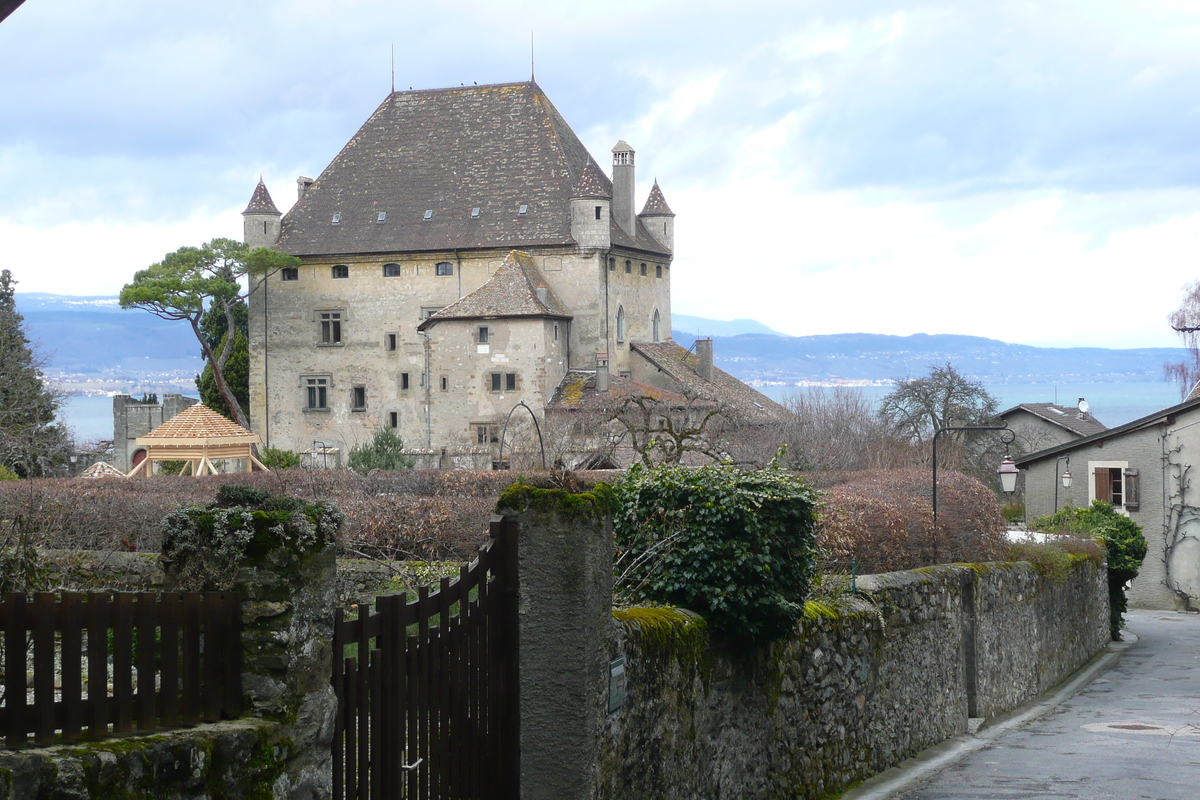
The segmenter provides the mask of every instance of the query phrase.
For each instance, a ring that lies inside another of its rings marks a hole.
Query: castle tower
[[[635,178],[634,171],[634,158],[635,152],[629,144],[622,140],[613,147],[612,204],[612,213],[617,222],[625,232],[631,236],[636,236],[636,222],[634,204]]]
[[[657,241],[666,247],[668,251],[673,252],[674,220],[675,215],[670,209],[656,179],[645,204],[638,217]]]
[[[261,177],[243,214],[244,222],[244,243],[253,248],[274,246],[279,239],[281,228],[281,214],[275,205]]]
[[[607,185],[607,180],[596,163],[591,158],[573,188],[571,203],[571,227],[572,236],[581,248],[609,249],[611,242],[610,216],[611,212],[611,192]]]

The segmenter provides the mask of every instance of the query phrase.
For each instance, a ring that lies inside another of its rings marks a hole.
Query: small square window
[[[661,264],[656,264],[656,278],[662,279],[663,275],[663,268]]]
[[[487,344],[489,341],[489,328],[486,326],[480,326],[478,329],[478,344]]]
[[[387,213],[385,212],[378,212],[377,218],[377,222],[381,223],[386,221]]]
[[[527,214],[528,208],[528,204],[521,204],[519,207],[518,212],[521,216]]]
[[[399,264],[391,263],[383,265],[383,277],[400,277],[401,273],[401,268]]]
[[[366,408],[367,398],[365,386],[354,386],[352,389],[352,411],[364,411]]]
[[[640,267],[640,275],[644,277],[647,276],[647,264],[641,262]]]
[[[404,372],[400,374],[400,388],[403,392],[409,390],[410,386],[410,373]]]
[[[331,219],[331,225],[339,225],[341,220],[341,213],[334,213]]]
[[[478,218],[480,215],[480,207],[474,207],[471,211],[471,218]]]
[[[340,311],[326,311],[319,313],[320,335],[320,343],[324,345],[329,345],[340,344],[342,341],[342,315]]]
[[[387,333],[385,339],[385,346],[387,351],[395,351],[397,348],[397,333]]]
[[[492,373],[490,376],[490,384],[492,392],[500,392],[502,389],[502,373]]]
[[[515,373],[507,373],[505,376],[505,391],[516,391],[516,379],[517,377]]]
[[[398,412],[389,412],[389,426],[394,429],[398,427]]]
[[[348,265],[334,265],[331,269],[332,278],[337,279],[344,279],[349,277],[349,269]]]
[[[632,270],[632,262],[626,259],[624,266],[624,270],[626,274],[631,274]]]
[[[452,276],[454,273],[454,265],[450,262],[440,262],[436,264],[435,272],[437,276]]]
[[[441,391],[447,391],[449,386],[448,381],[448,377],[442,375],[441,380]]]
[[[433,209],[428,209],[424,211],[423,220],[431,220],[433,216]]]
[[[281,281],[298,281],[298,268],[292,267],[286,267],[281,269]]]

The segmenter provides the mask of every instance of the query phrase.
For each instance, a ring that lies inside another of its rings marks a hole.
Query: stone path
[[[872,795],[900,800],[1003,800],[1029,798],[1200,800],[1200,615],[1139,611],[1127,615],[1128,627],[1138,638],[1113,666],[1075,695],[1039,718],[1001,734],[984,745],[965,737],[956,744],[967,754],[933,776],[894,792]],[[995,736],[984,729],[979,738]]]

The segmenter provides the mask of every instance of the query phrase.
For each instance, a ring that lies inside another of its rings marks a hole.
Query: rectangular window
[[[501,429],[499,425],[489,424],[473,424],[471,427],[475,430],[476,442],[479,445],[485,445],[491,443],[498,443]]]
[[[487,344],[489,341],[489,328],[486,326],[480,326],[478,329],[478,343],[483,344]]]
[[[602,206],[595,206],[595,220],[601,220],[602,210]]]
[[[632,264],[630,260],[625,260],[624,270],[626,274],[631,274],[632,270]]]
[[[482,445],[487,444],[488,427],[485,425],[476,426],[477,444]]]
[[[310,377],[304,379],[306,394],[306,410],[328,410],[327,398],[328,386],[329,382],[327,377]]]
[[[421,307],[420,316],[421,321],[428,319],[445,306],[438,306],[434,307],[430,306]]]
[[[490,376],[490,386],[492,392],[500,392],[502,389],[502,373],[492,373]]]
[[[452,276],[454,273],[454,265],[450,262],[440,262],[436,264],[435,272],[437,276]]]
[[[400,387],[401,391],[405,391],[409,390],[410,386],[410,373],[404,372],[400,374]]]
[[[441,380],[441,391],[448,391],[448,377],[442,375]]]
[[[387,333],[385,339],[385,346],[388,351],[395,351],[397,348],[397,334],[393,333]]]
[[[354,386],[352,389],[352,411],[362,411],[366,410],[367,398],[365,386]]]
[[[298,268],[294,267],[286,267],[281,269],[281,281],[298,281]]]
[[[640,263],[640,276],[647,277],[647,263]]]
[[[344,279],[349,277],[349,269],[348,265],[334,265],[331,269],[332,277],[335,279]]]
[[[401,274],[401,268],[399,264],[391,263],[383,265],[383,277],[399,277]]]
[[[1140,491],[1138,473],[1137,469],[1129,469],[1126,462],[1117,462],[1089,462],[1089,470],[1091,474],[1091,500],[1099,500],[1109,503],[1118,509],[1131,510],[1139,510]]]
[[[517,378],[516,373],[507,373],[505,376],[505,391],[516,391]]]
[[[325,311],[319,312],[320,330],[320,343],[323,345],[333,345],[342,343],[342,312],[338,311]]]
[[[398,427],[398,412],[389,412],[389,426],[394,429]]]
[[[663,269],[661,264],[656,264],[656,278],[663,278]]]

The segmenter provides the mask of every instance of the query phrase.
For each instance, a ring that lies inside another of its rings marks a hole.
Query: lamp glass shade
[[[1072,484],[1072,476],[1068,468],[1063,472],[1061,476],[1061,480],[1063,488],[1070,488]]]
[[[1018,469],[1013,461],[1007,456],[998,469],[998,474],[1000,478],[1002,490],[1007,494],[1012,494],[1016,489]]]

